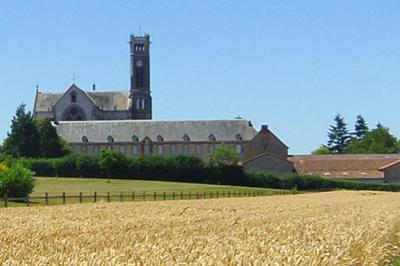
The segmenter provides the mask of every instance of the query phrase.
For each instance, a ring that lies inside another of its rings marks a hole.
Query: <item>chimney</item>
[[[268,130],[268,125],[262,125],[261,127],[261,131]]]
[[[92,86],[92,90],[95,91],[96,89],[96,85],[94,83]]]

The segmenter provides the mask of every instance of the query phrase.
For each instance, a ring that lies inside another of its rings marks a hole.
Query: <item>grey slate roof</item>
[[[236,141],[235,135],[240,134],[245,142],[254,138],[257,132],[246,119],[239,119],[237,120],[205,120],[183,121],[164,121],[142,120],[96,121],[62,121],[55,125],[58,133],[69,143],[78,143],[82,142],[82,137],[86,136],[90,142],[107,142],[107,138],[110,134],[116,142],[132,142],[132,135],[136,135],[141,142],[146,136],[153,141],[157,141],[157,136],[161,135],[165,141],[183,141],[183,135],[188,135],[191,141],[209,141],[210,134],[214,135],[217,141]]]
[[[86,92],[91,99],[93,99],[97,106],[102,108],[104,110],[129,110],[129,91],[100,91],[98,92]],[[39,92],[36,97],[35,108],[34,112],[47,111],[51,111],[52,106],[57,103],[57,102],[64,94],[64,92],[60,93],[47,93]]]
[[[64,93],[46,93],[38,92],[36,96],[35,107],[34,106],[36,112],[43,111],[51,111],[52,105],[53,105],[61,98]]]
[[[105,91],[103,92],[87,92],[87,93],[95,102],[97,106],[101,107],[105,110],[127,110],[129,107],[129,92],[127,91]]]

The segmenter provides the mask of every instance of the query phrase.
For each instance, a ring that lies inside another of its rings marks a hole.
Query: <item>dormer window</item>
[[[72,93],[71,91],[70,97],[71,103],[76,103],[77,97],[76,93],[74,90]]]
[[[157,136],[157,141],[159,142],[163,142],[164,140],[164,138],[160,135]]]
[[[185,142],[189,142],[190,141],[190,137],[186,134],[182,137]]]
[[[114,141],[113,137],[110,135],[107,137],[107,142],[109,143],[113,143]]]
[[[87,136],[83,136],[81,140],[82,140],[83,143],[88,143],[89,141]]]
[[[139,138],[135,135],[133,135],[132,138],[132,142],[134,143],[138,143],[139,142]]]
[[[212,134],[210,134],[209,137],[208,136],[210,142],[215,142],[216,141],[216,137]]]
[[[239,134],[238,133],[235,137],[235,140],[238,141],[243,141],[243,139],[241,135]]]

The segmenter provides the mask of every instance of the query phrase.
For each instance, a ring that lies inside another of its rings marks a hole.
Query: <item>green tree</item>
[[[232,149],[227,146],[229,145],[223,144],[219,146],[213,151],[213,152],[210,157],[210,162],[211,164],[224,165],[237,165],[240,160],[240,158],[238,154]]]
[[[334,120],[335,121],[335,125],[330,125],[330,128],[328,134],[328,141],[327,146],[332,153],[343,153],[344,150],[350,138],[350,136],[346,127],[346,124],[340,114],[337,114]]]
[[[321,145],[319,148],[312,152],[312,154],[316,155],[331,154],[331,152],[328,147],[324,146],[326,145]]]
[[[383,154],[396,153],[400,151],[400,147],[397,138],[390,133],[388,128],[385,128],[382,124],[380,126],[366,133],[363,139],[355,141],[348,145],[346,149],[346,153],[352,153],[352,154],[356,153]]]
[[[35,120],[35,124],[38,130],[39,134],[39,141],[41,156],[46,157],[60,157],[68,153],[64,146],[64,144],[61,139],[58,135],[55,128],[48,119],[44,120]]]
[[[24,103],[17,107],[16,113],[12,120],[11,125],[11,132],[7,132],[7,137],[4,142],[4,152],[9,155],[16,157],[35,157],[40,155],[39,134],[37,129],[34,123],[33,118],[31,112],[26,112]]]
[[[12,197],[23,197],[29,195],[33,190],[35,184],[35,180],[33,176],[33,172],[25,168],[20,164],[16,164],[10,168],[6,168],[0,171],[0,195],[6,194]]]
[[[357,118],[355,125],[355,132],[354,134],[357,140],[358,138],[358,140],[362,139],[369,130],[369,129],[364,119],[361,115],[358,115]]]
[[[98,157],[98,161],[100,168],[107,176],[107,180],[108,184],[110,182],[110,178],[116,174],[120,174],[120,168],[125,168],[123,167],[127,164],[126,161],[126,157],[119,153],[117,153],[111,150],[102,150],[99,155]]]

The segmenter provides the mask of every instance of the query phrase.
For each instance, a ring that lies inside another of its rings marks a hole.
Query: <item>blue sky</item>
[[[289,152],[293,154],[309,153],[325,142],[328,128],[337,112],[343,115],[351,131],[357,114],[361,114],[372,128],[379,122],[391,129],[393,134],[400,138],[400,124],[398,120],[400,91],[400,2],[391,0],[379,1],[210,1],[39,1],[0,1],[0,88],[1,94],[0,139],[5,137],[16,108],[23,101],[30,110],[33,104],[36,84],[44,91],[65,91],[71,84],[75,72],[76,84],[83,89],[89,89],[94,82],[98,90],[129,90],[129,48],[127,42],[131,33],[148,32],[151,36],[151,73],[154,119],[229,119],[240,115],[251,120],[257,129],[265,123],[290,147]]]

